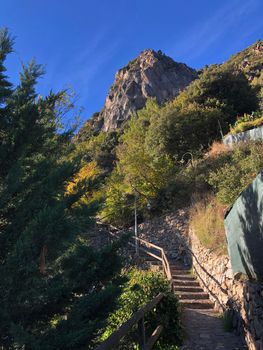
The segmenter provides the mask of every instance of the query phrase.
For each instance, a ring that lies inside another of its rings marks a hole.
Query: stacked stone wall
[[[237,332],[243,335],[248,345],[249,349],[254,350],[263,350],[263,286],[256,281],[240,280],[234,278],[231,268],[229,257],[225,255],[219,256],[212,251],[205,248],[199,241],[192,230],[190,232],[190,247],[192,254],[192,258],[193,270],[203,287],[209,294],[211,298],[215,303],[217,309],[223,312],[227,312],[232,319],[233,325]]]

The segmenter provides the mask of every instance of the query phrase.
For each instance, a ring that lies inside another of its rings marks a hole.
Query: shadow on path
[[[242,342],[239,336],[234,333],[224,331],[222,318],[220,318],[218,313],[212,310],[207,310],[189,309],[185,308],[183,311],[183,326],[186,331],[184,344],[179,350],[217,350],[221,349],[228,350],[243,350],[248,349]]]

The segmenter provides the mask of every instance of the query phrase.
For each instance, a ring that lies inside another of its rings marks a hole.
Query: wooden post
[[[151,336],[147,342],[146,346],[146,350],[151,350],[158,339],[163,329],[163,326],[161,325],[159,325],[154,331]]]
[[[138,334],[139,346],[140,350],[146,350],[146,339],[145,332],[144,317],[142,317],[138,322]]]

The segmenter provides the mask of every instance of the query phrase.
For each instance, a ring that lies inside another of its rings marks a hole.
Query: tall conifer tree
[[[4,59],[12,50],[12,41],[6,29],[0,32],[0,134],[1,160],[0,183],[0,274],[1,278],[0,291],[1,308],[0,319],[0,345],[5,349],[76,349],[92,347],[92,343],[113,304],[118,288],[114,281],[115,273],[120,269],[120,261],[116,253],[118,246],[113,246],[96,253],[89,246],[87,230],[94,214],[89,207],[78,203],[78,199],[83,195],[81,186],[77,186],[69,195],[66,191],[66,185],[78,170],[80,163],[77,159],[68,161],[67,155],[72,145],[70,132],[58,133],[59,120],[57,111],[58,107],[64,100],[65,92],[51,93],[44,98],[38,96],[35,89],[37,80],[43,73],[43,69],[33,61],[27,66],[23,67],[19,84],[14,90],[5,77]]]

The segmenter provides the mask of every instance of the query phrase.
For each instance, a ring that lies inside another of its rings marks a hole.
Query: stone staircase
[[[178,262],[171,259],[169,260],[173,283],[173,290],[177,297],[182,308],[182,320],[185,336],[184,344],[180,348],[180,350],[243,350],[248,348],[235,333],[225,332],[220,314],[214,309],[214,302],[209,299],[209,294],[206,293],[190,270]],[[161,263],[150,257],[145,254],[141,257],[153,268],[154,266],[161,269]]]
[[[183,267],[179,267],[174,265],[170,265],[171,270],[173,279],[173,285],[174,291],[181,305],[188,308],[193,309],[214,309],[214,303],[209,299],[209,295],[202,289],[199,283],[189,270]]]
[[[180,350],[240,350],[248,349],[239,336],[234,333],[226,332],[223,327],[222,316],[214,308],[214,302],[211,300],[189,268],[184,265],[188,261],[177,255],[171,254],[175,247],[170,248],[168,242],[164,246],[161,241],[156,242],[159,248],[162,247],[167,253],[170,270],[172,276],[173,290],[177,296],[182,310],[182,322],[184,333],[184,342]],[[147,253],[144,251],[140,251],[140,256],[138,263],[144,268],[149,268],[156,271],[163,271],[162,262],[148,253],[156,253],[154,249],[147,247]],[[134,247],[129,247],[125,254],[134,256]],[[151,242],[146,236],[147,242]]]
[[[170,267],[173,280],[173,289],[182,307],[185,307],[191,309],[199,309],[214,310],[214,304],[209,298],[209,294],[204,291],[195,277],[188,268],[184,266],[176,261],[169,259]],[[155,259],[151,257],[146,254],[140,254],[140,257],[146,261],[151,267],[156,266],[161,270],[161,263]]]

